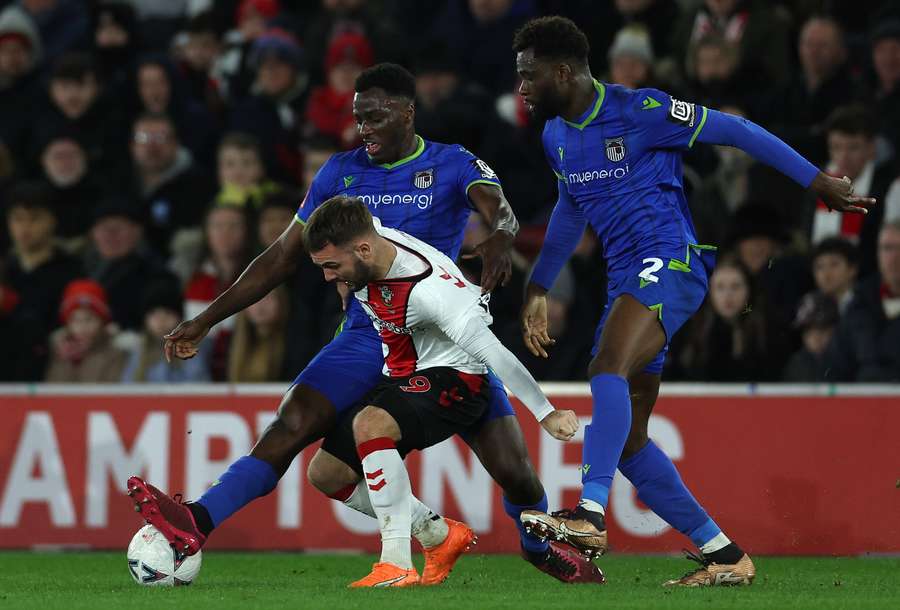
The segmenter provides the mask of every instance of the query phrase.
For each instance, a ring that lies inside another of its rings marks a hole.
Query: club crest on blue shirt
[[[611,162],[619,162],[625,157],[626,151],[624,143],[624,137],[620,137],[616,138],[609,138],[605,139],[606,155]]]
[[[424,171],[415,172],[413,180],[414,186],[420,189],[426,189],[431,187],[434,180],[434,172],[433,167]]]

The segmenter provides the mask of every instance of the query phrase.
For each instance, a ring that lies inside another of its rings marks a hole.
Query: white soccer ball
[[[201,552],[191,556],[179,556],[160,532],[149,523],[139,530],[132,539],[127,550],[127,556],[129,572],[137,584],[148,586],[181,586],[191,584],[199,572],[202,560]]]

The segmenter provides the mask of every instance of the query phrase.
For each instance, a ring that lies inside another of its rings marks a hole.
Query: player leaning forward
[[[192,357],[209,328],[258,300],[291,275],[304,252],[302,234],[304,225],[316,207],[338,194],[359,197],[384,224],[426,241],[452,259],[459,255],[466,223],[474,207],[494,230],[474,251],[483,258],[482,290],[486,293],[510,276],[510,250],[518,224],[493,170],[462,147],[423,140],[415,132],[415,79],[406,69],[394,64],[378,64],[363,71],[356,81],[353,111],[364,146],[331,156],[312,181],[295,218],[283,234],[247,267],[236,282],[195,318],[183,322],[166,337],[166,355],[182,358]],[[128,492],[143,517],[163,533],[172,545],[188,554],[196,553],[216,529],[241,508],[272,491],[292,461],[307,446],[324,437],[347,411],[359,404],[381,381],[384,362],[380,337],[356,300],[352,298],[339,334],[313,358],[284,395],[277,415],[248,454],[237,459],[197,501],[181,503],[138,477],[129,478]],[[465,438],[493,479],[503,488],[503,507],[519,528],[523,557],[540,570],[564,582],[582,582],[598,568],[571,548],[548,543],[526,532],[519,519],[522,510],[547,508],[547,498],[531,462],[514,412],[502,384],[490,373],[490,405],[477,430]],[[426,560],[421,582],[435,585],[443,580],[473,534],[466,527],[437,517],[417,500],[414,534],[423,547]],[[352,508],[374,516],[369,505],[356,502],[367,494],[365,485],[338,487],[330,484],[326,458],[309,463],[308,477],[319,489]]]
[[[489,394],[488,366],[510,388],[555,439],[570,440],[579,425],[573,411],[555,411],[527,370],[489,330],[491,319],[480,288],[468,282],[450,258],[422,241],[394,229],[382,227],[359,198],[337,195],[320,206],[310,217],[303,233],[312,261],[322,269],[326,280],[346,283],[378,330],[385,352],[383,381],[362,405],[345,414],[342,423],[326,438],[317,460],[323,452],[346,463],[339,475],[342,484],[355,484],[365,475],[369,499],[380,524],[383,546],[382,557],[368,576],[354,583],[354,587],[417,585],[419,578],[410,558],[412,488],[402,458],[413,449],[424,449],[457,434],[473,433],[488,407]]]
[[[575,509],[551,514],[526,510],[520,518],[528,528],[564,541],[589,555],[606,551],[605,507],[616,468],[633,483],[641,500],[675,529],[688,536],[699,549],[700,568],[666,585],[699,586],[751,583],[756,571],[748,555],[727,537],[689,492],[671,461],[647,436],[647,424],[658,393],[663,360],[671,337],[700,306],[707,290],[712,248],[697,243],[682,184],[680,151],[700,142],[738,147],[814,191],[833,210],[865,213],[871,199],[853,196],[850,181],[827,177],[776,137],[749,121],[675,99],[656,89],[631,90],[593,80],[588,63],[588,40],[572,21],[557,16],[531,20],[517,33],[514,42],[521,94],[530,112],[546,122],[542,138],[546,156],[558,179],[559,197],[551,217],[542,251],[532,276],[521,318],[526,343],[534,354],[545,357],[553,341],[547,334],[546,292],[589,224],[601,239],[609,271],[608,303],[597,329],[594,356],[588,369],[594,405],[591,425],[585,427],[581,501]]]

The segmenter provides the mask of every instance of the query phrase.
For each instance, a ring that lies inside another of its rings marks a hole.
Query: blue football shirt
[[[703,128],[707,118],[707,108],[680,101],[656,89],[631,90],[624,87],[593,81],[597,92],[594,103],[576,123],[557,117],[547,122],[543,134],[543,143],[547,159],[574,204],[596,232],[603,245],[610,275],[625,271],[637,255],[682,258],[687,244],[697,242],[682,184],[681,151],[691,147]]]
[[[461,146],[427,141],[416,135],[417,148],[411,155],[394,163],[377,164],[370,160],[363,147],[334,155],[320,168],[295,216],[296,221],[305,223],[315,209],[333,196],[342,195],[360,198],[384,226],[400,230],[428,243],[454,260],[459,254],[466,224],[473,208],[467,193],[473,185],[481,183],[500,186],[499,178],[486,163]],[[358,317],[368,323],[368,319],[353,302],[349,318],[355,321]]]

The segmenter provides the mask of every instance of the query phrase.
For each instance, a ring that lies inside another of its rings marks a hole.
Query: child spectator
[[[64,326],[51,335],[51,359],[45,381],[63,383],[88,383],[119,382],[127,354],[112,344],[113,332],[109,325],[111,317],[105,291],[102,286],[93,280],[79,279],[67,284],[60,309],[60,316]]]
[[[228,357],[228,381],[234,383],[279,381],[284,378],[284,362],[287,338],[288,295],[284,287],[281,285],[237,315],[234,332],[230,343]]]
[[[181,383],[209,381],[209,350],[210,342],[202,342],[195,357],[187,360],[175,359],[170,363],[165,360],[162,337],[173,329],[183,318],[183,299],[179,283],[173,279],[160,279],[147,285],[142,296],[143,329],[136,344],[132,347],[122,378],[122,382]]]
[[[225,135],[219,144],[217,160],[218,168],[218,177],[220,188],[215,200],[215,205],[229,205],[257,209],[267,195],[279,190],[279,186],[267,178],[258,141],[252,134],[240,132],[232,132]]]
[[[825,382],[828,369],[824,356],[836,328],[839,316],[837,306],[832,298],[820,292],[811,292],[804,296],[800,304],[794,326],[801,331],[802,341],[802,348],[793,354],[785,366],[784,381],[791,382]]]
[[[316,134],[308,138],[304,146],[303,158],[302,185],[307,190],[318,171],[331,156],[338,152],[338,147],[334,139],[328,137],[320,134]]]
[[[264,249],[274,242],[286,229],[293,222],[300,198],[295,192],[282,190],[268,194],[264,199],[258,214],[257,225],[257,237],[259,249]]]
[[[360,73],[375,62],[370,42],[362,35],[351,31],[339,35],[330,43],[325,61],[326,85],[315,88],[311,93],[306,115],[311,128],[340,142],[342,149],[348,150],[358,145],[360,141],[352,106],[355,82]]]
[[[812,269],[815,282],[818,291],[829,297],[836,303],[839,314],[843,314],[846,310],[853,298],[858,269],[858,250],[850,241],[837,237],[832,237],[821,241],[815,248],[812,255]]]

